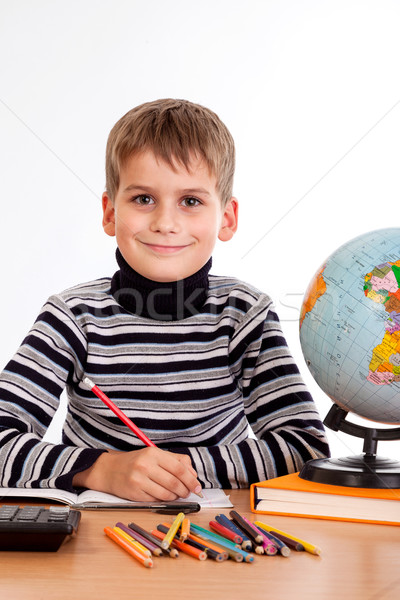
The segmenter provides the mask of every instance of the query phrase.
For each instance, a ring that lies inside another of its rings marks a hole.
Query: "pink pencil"
[[[83,378],[83,382],[88,388],[92,390],[94,394],[106,404],[127,427],[147,446],[156,446],[129,418],[102,392],[98,386],[93,383],[88,377]]]

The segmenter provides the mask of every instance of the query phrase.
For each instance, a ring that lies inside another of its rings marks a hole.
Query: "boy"
[[[298,470],[307,459],[329,455],[322,424],[287,347],[269,297],[248,285],[235,279],[209,275],[212,253],[216,240],[229,241],[237,229],[238,203],[232,195],[235,145],[227,129],[213,112],[190,102],[170,99],[147,103],[128,112],[111,130],[106,151],[106,191],[103,196],[103,228],[108,235],[116,237],[118,270],[114,276],[86,283],[50,298],[13,360],[6,367],[0,379],[0,486],[91,488],[134,500],[171,500],[208,487],[247,487],[250,483]],[[87,375],[158,445],[147,449],[82,382]],[[64,386],[68,394],[68,409],[61,445],[40,441],[52,418]],[[256,437],[249,437],[249,423]]]

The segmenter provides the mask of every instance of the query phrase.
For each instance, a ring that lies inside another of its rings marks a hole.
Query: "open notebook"
[[[18,499],[33,500],[40,499],[59,502],[70,506],[77,509],[83,509],[132,508],[139,507],[144,504],[150,507],[151,503],[143,503],[133,502],[113,495],[91,490],[86,490],[78,495],[67,491],[56,489],[10,488],[0,488],[0,502],[4,502],[8,499]],[[181,502],[193,502],[198,504],[203,508],[227,508],[233,506],[229,498],[222,489],[203,489],[201,494],[205,497],[201,498],[194,494],[186,498],[177,500],[171,503],[166,502],[162,504],[175,504]]]

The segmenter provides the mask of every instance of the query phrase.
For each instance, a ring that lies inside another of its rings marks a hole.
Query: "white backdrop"
[[[240,228],[233,241],[216,247],[213,273],[240,276],[273,296],[289,343],[323,417],[332,405],[308,374],[298,341],[298,318],[302,295],[318,265],[338,246],[362,232],[399,224],[400,92],[400,2],[396,0],[222,0],[145,0],[0,0],[0,151],[2,207],[0,250],[2,285],[0,320],[1,335],[0,366],[9,361],[49,295],[85,280],[112,274],[116,270],[114,240],[102,233],[100,200],[104,185],[104,153],[107,134],[117,119],[136,104],[162,97],[182,97],[208,106],[218,113],[234,135],[237,148],[235,194],[240,200]],[[361,441],[328,432],[334,456],[361,452]],[[379,454],[400,456],[400,442],[380,443]],[[48,437],[55,440],[62,417],[60,413]]]

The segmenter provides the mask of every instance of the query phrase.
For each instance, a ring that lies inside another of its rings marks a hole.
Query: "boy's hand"
[[[154,447],[148,447],[130,452],[104,452],[90,468],[74,476],[73,483],[74,487],[84,487],[116,495],[130,500],[143,501],[150,501],[157,500],[170,501],[180,497],[185,498],[192,492],[198,493],[201,489],[196,473],[192,467],[190,457],[186,455],[176,454]]]

